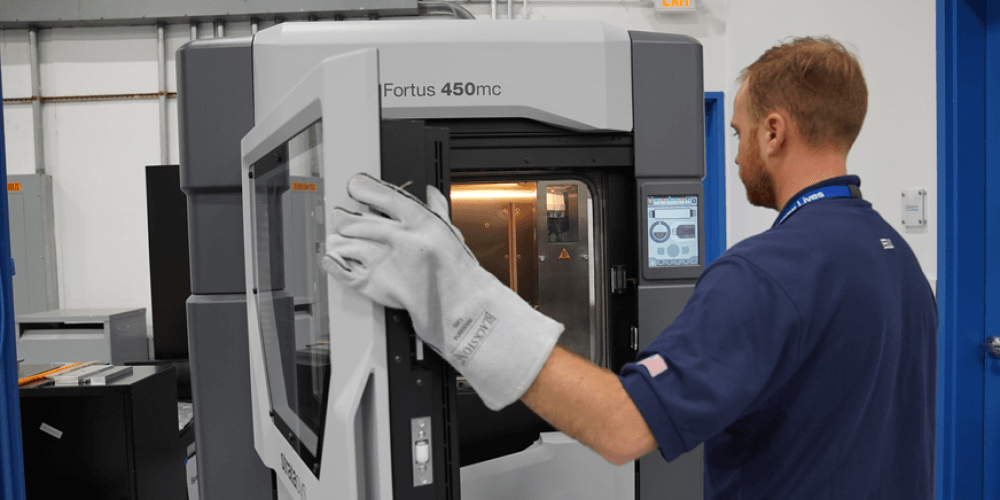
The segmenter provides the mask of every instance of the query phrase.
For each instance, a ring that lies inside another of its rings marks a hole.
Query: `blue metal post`
[[[25,492],[19,402],[17,362],[15,345],[11,274],[12,270],[7,193],[7,189],[0,189],[1,194],[0,199],[0,491],[4,500],[25,500]],[[7,180],[2,99],[0,99],[0,184],[5,187]],[[0,98],[3,94],[0,84]]]
[[[720,92],[705,92],[706,115],[705,119],[706,135],[705,145],[706,173],[703,183],[705,198],[703,207],[705,218],[705,262],[706,266],[724,253],[727,247],[726,234],[726,210],[725,169],[726,164],[725,149],[725,129],[724,94]]]

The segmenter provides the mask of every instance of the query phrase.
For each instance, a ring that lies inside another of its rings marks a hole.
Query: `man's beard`
[[[770,173],[766,171],[760,149],[756,141],[751,139],[750,148],[743,165],[739,170],[739,174],[747,192],[748,201],[753,205],[777,210],[774,182]],[[753,129],[749,137],[756,138],[757,130]]]

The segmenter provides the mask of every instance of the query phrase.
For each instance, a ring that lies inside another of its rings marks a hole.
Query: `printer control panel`
[[[648,257],[649,268],[681,266],[699,266],[698,211],[699,207],[699,197],[695,195],[648,195],[646,205]]]

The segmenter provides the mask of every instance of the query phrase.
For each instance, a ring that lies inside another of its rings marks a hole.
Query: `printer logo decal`
[[[501,85],[489,83],[485,84],[466,81],[445,82],[441,85],[420,85],[412,83],[402,84],[391,82],[380,84],[380,94],[383,99],[392,98],[413,98],[446,97],[499,97],[504,93]]]
[[[301,480],[299,476],[292,466],[287,460],[283,453],[282,453],[280,457],[282,471],[287,476],[296,492],[298,493],[301,500],[307,500],[306,490],[306,486]]]

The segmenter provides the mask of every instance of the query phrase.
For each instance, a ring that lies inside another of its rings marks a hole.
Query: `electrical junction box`
[[[24,314],[59,309],[56,267],[52,178],[44,174],[8,175],[8,203],[10,222],[11,255],[14,261],[14,275],[12,279],[15,314]]]
[[[655,11],[663,13],[681,13],[694,12],[696,8],[695,4],[696,0],[653,0]]]
[[[926,190],[918,188],[906,190],[902,191],[901,204],[902,224],[906,227],[921,227],[926,226],[927,222],[926,215]]]
[[[123,365],[129,362],[149,360],[145,308],[128,309],[55,310],[16,316],[16,355],[31,364],[96,361],[118,365]]]

